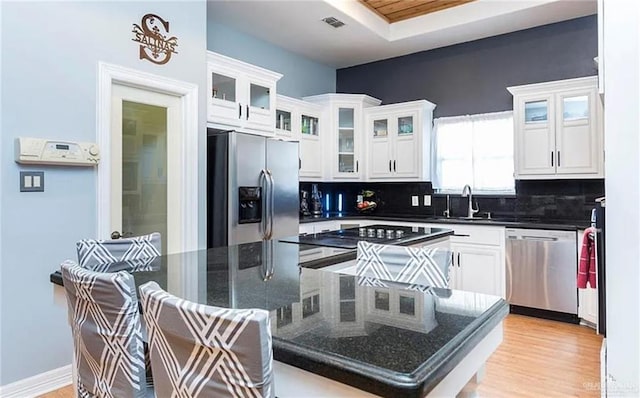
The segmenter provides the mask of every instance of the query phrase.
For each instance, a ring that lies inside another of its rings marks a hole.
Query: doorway
[[[172,248],[179,232],[179,217],[176,207],[169,207],[167,203],[178,203],[181,199],[176,185],[180,175],[181,155],[179,138],[182,134],[179,121],[182,117],[179,97],[116,84],[112,87],[111,120],[111,218],[112,238],[119,236],[125,237],[136,236],[159,232],[162,238],[162,249],[165,253],[171,242]]]
[[[162,236],[162,247],[164,254],[198,249],[198,169],[197,86],[114,65],[100,63],[99,70],[98,141],[102,152],[102,159],[98,169],[98,238],[111,238],[113,231],[124,237],[160,232]]]

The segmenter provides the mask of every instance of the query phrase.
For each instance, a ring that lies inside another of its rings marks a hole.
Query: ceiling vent
[[[345,25],[346,24],[339,20],[334,17],[328,17],[321,20],[335,28],[337,28],[341,27]]]

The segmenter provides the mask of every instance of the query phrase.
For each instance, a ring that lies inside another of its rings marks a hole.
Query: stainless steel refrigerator
[[[207,247],[217,247],[297,235],[299,230],[299,209],[298,172],[299,164],[298,143],[237,132],[208,129],[207,156]]]

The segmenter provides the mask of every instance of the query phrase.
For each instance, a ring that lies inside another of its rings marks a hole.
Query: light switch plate
[[[431,206],[431,195],[424,195],[423,200],[423,205],[426,206]]]
[[[414,195],[413,197],[412,195],[412,206],[415,207],[419,206],[419,197]]]
[[[44,192],[44,171],[20,171],[20,192]]]

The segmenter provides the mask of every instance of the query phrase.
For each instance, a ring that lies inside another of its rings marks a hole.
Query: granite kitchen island
[[[454,396],[479,370],[502,340],[502,319],[508,314],[508,305],[499,297],[445,289],[434,289],[362,278],[329,270],[323,267],[353,259],[356,251],[269,241],[162,256],[155,259],[140,271],[132,272],[137,285],[153,280],[175,295],[204,304],[234,308],[260,308],[270,311],[275,365],[276,393],[280,398],[306,396],[374,396],[397,397]],[[63,284],[57,270],[49,277],[54,284]],[[114,267],[127,268],[127,263],[115,263]]]

